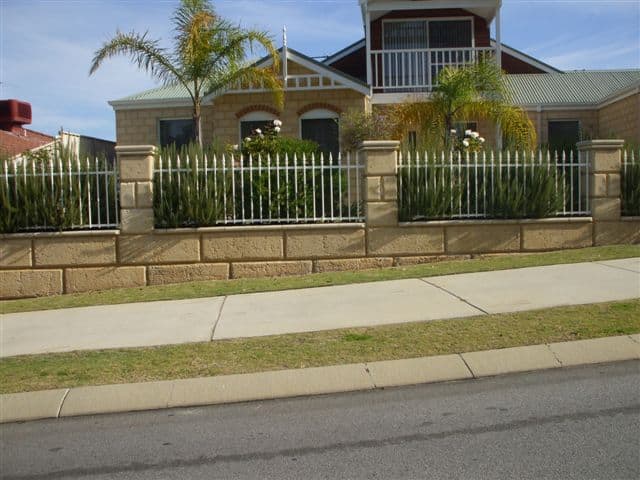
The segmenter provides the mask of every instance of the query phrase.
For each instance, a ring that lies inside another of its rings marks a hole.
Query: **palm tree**
[[[150,40],[145,34],[116,32],[115,36],[96,51],[90,69],[90,76],[98,69],[105,59],[118,55],[127,55],[140,68],[145,70],[165,85],[180,84],[187,90],[193,104],[194,138],[202,146],[201,121],[201,104],[204,97],[213,92],[220,92],[231,85],[243,85],[258,84],[263,85],[274,93],[276,103],[281,106],[283,102],[282,84],[278,77],[279,60],[277,52],[271,39],[267,33],[255,30],[246,30],[227,21],[218,16],[209,0],[182,0],[172,19],[175,26],[174,49],[172,53],[161,47],[159,40]],[[246,59],[246,54],[260,45],[273,57],[272,68],[259,68]]]
[[[504,74],[494,62],[486,60],[460,68],[445,67],[438,76],[438,85],[434,90],[429,100],[425,101],[403,103],[392,109],[391,114],[394,130],[393,135],[402,139],[408,125],[418,129],[422,138],[428,138],[437,146],[447,148],[451,147],[456,123],[472,119],[492,121],[499,125],[509,145],[518,148],[532,148],[536,141],[535,128],[524,111],[511,103],[509,93],[504,80]]]

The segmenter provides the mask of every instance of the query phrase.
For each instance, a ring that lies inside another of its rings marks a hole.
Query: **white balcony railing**
[[[392,50],[371,50],[372,74],[371,82],[374,93],[417,92],[428,92],[437,86],[437,79],[441,70],[448,66],[460,67],[494,55],[494,49],[490,47],[473,48],[404,49]]]

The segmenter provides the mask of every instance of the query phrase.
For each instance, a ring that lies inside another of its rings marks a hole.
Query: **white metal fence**
[[[444,219],[535,218],[554,216],[586,216],[590,214],[589,199],[588,160],[572,152],[504,153],[482,152],[472,153],[450,152],[437,154],[415,153],[399,154],[398,167],[400,221]]]
[[[330,155],[296,155],[256,156],[232,155],[192,157],[158,158],[154,178],[154,204],[157,227],[170,228],[193,226],[359,222],[364,220],[361,198],[361,173],[362,167],[355,156],[347,154],[334,158]]]
[[[623,216],[640,216],[640,151],[628,150],[624,150],[622,156],[621,183],[621,210]]]
[[[119,212],[117,178],[117,168],[116,163],[97,158],[81,160],[64,150],[57,149],[50,152],[43,152],[32,157],[13,161],[4,160],[0,166],[0,231],[7,233],[33,231],[77,230],[117,228],[119,224]]]
[[[371,52],[372,72],[372,80],[374,91],[381,89],[387,92],[410,91],[430,91],[438,85],[438,76],[445,67],[460,67],[494,55],[494,49],[489,47],[482,47],[478,48],[462,48],[414,49],[395,49],[375,50]]]

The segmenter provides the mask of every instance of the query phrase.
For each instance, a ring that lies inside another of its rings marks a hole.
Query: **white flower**
[[[275,126],[274,129],[275,132],[278,133],[282,130],[281,129],[279,126]]]
[[[246,142],[250,142],[251,141],[251,137],[246,137],[245,140]]]
[[[486,140],[482,137],[479,137],[478,140],[480,143],[484,143],[485,141]]]
[[[232,147],[234,151],[238,151],[239,149],[239,145],[236,144],[232,146]]]
[[[470,136],[475,139],[477,139],[479,137],[479,133],[477,132],[471,132]]]
[[[456,135],[457,134],[457,130],[455,129],[451,129],[450,132],[452,135]]]
[[[282,122],[281,121],[276,119],[276,120],[273,121],[273,125],[276,127],[280,127],[282,126]]]
[[[466,130],[465,131],[465,136],[471,136],[472,132],[472,130],[468,129]]]
[[[261,135],[262,133],[261,129],[256,129],[255,132],[256,134]]]
[[[463,143],[464,147],[469,147],[469,141],[465,139],[462,143]]]

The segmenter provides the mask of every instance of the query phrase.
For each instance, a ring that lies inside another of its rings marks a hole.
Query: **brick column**
[[[138,234],[151,232],[154,227],[153,198],[153,176],[156,148],[148,145],[140,146],[117,146],[116,151],[120,177],[120,212],[121,232],[127,234]]]
[[[594,221],[618,221],[621,216],[621,191],[620,187],[621,175],[621,152],[624,144],[624,140],[591,140],[580,142],[576,145],[580,152],[587,155],[589,166],[589,201]]]
[[[589,203],[594,224],[594,245],[600,245],[612,242],[606,238],[610,236],[608,232],[617,228],[621,218],[621,156],[624,140],[591,140],[579,142],[577,146],[582,155],[586,155],[589,165]]]
[[[397,154],[399,147],[399,141],[366,141],[361,144],[359,151],[364,167],[364,186],[365,220],[367,228],[398,225],[397,178]]]

